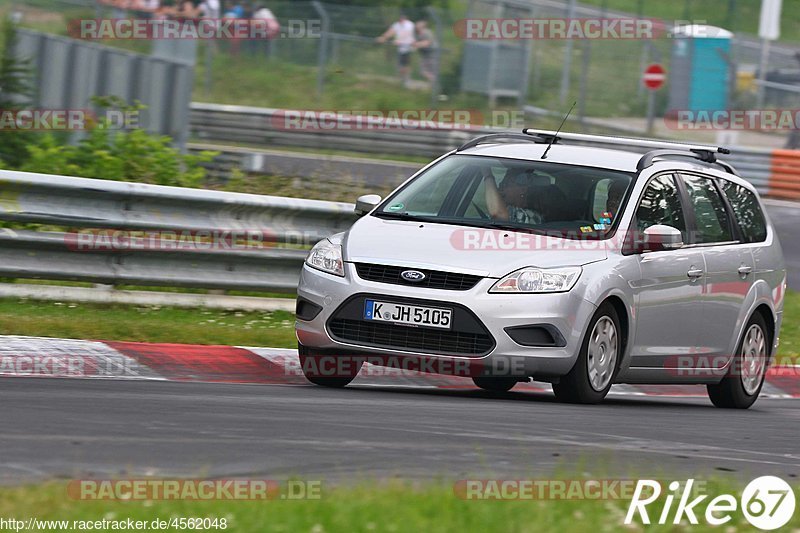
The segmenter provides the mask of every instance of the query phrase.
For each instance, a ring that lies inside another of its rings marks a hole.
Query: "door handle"
[[[695,267],[691,267],[687,272],[687,275],[689,278],[696,279],[702,276],[704,272],[703,270]]]
[[[752,272],[753,268],[751,266],[745,265],[741,265],[737,270],[740,275],[745,276],[746,276]]]

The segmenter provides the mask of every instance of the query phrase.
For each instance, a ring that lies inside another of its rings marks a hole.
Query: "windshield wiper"
[[[380,212],[375,212],[374,216],[381,218],[415,221],[432,222],[441,222],[438,218],[434,216],[416,215],[405,212],[387,212],[384,211]]]
[[[512,223],[505,222],[499,221],[486,221],[480,223],[480,227],[485,227],[493,229],[504,230],[509,231],[529,233],[544,233],[543,231],[533,228],[525,226],[516,225]]]
[[[516,225],[512,223],[499,221],[475,220],[465,219],[454,217],[442,217],[436,216],[416,215],[405,212],[375,212],[374,216],[381,218],[425,222],[452,225],[457,225],[481,228],[530,233],[544,233],[543,231],[524,226]]]

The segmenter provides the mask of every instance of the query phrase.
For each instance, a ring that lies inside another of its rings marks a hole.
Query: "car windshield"
[[[482,156],[454,155],[442,160],[389,197],[373,215],[383,218],[394,218],[552,234],[567,238],[605,238],[614,228],[633,179],[633,173],[541,161],[517,160]]]

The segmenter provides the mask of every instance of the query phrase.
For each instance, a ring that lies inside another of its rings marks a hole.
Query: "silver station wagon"
[[[476,138],[424,167],[383,200],[374,194],[359,197],[355,210],[362,215],[349,230],[319,242],[310,252],[303,268],[298,291],[296,331],[304,374],[313,384],[344,387],[358,374],[363,362],[430,372],[469,376],[482,389],[501,392],[528,380],[550,382],[559,401],[599,403],[614,383],[706,385],[711,402],[718,407],[748,408],[756,400],[778,343],[786,278],[781,246],[754,187],[717,157],[725,148],[525,129],[522,134],[494,134]]]

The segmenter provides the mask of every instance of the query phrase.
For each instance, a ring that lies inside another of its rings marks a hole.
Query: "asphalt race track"
[[[337,390],[300,386],[128,381],[14,377],[0,379],[2,414],[0,481],[9,483],[57,477],[97,476],[257,476],[341,479],[382,477],[463,479],[468,476],[521,478],[561,472],[598,475],[663,476],[733,475],[747,479],[772,473],[791,479],[800,475],[799,412],[797,400],[761,399],[748,411],[719,410],[704,399],[612,397],[597,407],[558,404],[549,393],[513,392],[496,397],[478,390],[399,389],[388,387],[359,387]]]

